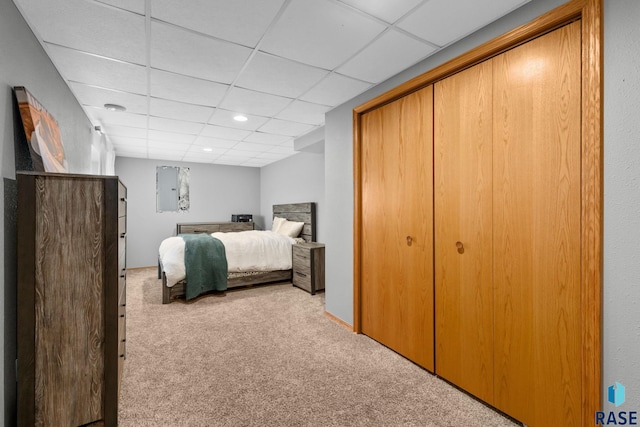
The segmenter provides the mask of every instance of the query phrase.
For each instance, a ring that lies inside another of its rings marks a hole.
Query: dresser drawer
[[[124,247],[121,247],[119,251],[119,260],[118,265],[119,271],[125,271],[126,269],[126,251]]]
[[[118,298],[119,300],[124,293],[125,295],[126,281],[126,269],[121,269],[119,274],[118,281]]]
[[[118,188],[118,216],[121,217],[126,215],[127,201],[126,197],[127,191],[126,187],[121,183],[119,183]]]
[[[126,304],[123,302],[119,304],[118,311],[118,330],[119,356],[124,355],[126,350],[125,346],[126,340]]]
[[[209,234],[220,231],[220,224],[177,224],[177,234],[191,234],[204,233]]]
[[[126,318],[120,318],[119,321],[118,340],[119,344],[118,351],[118,356],[120,360],[126,358]]]
[[[230,222],[228,223],[220,224],[220,231],[225,232],[237,232],[250,230],[254,230],[254,222]]]

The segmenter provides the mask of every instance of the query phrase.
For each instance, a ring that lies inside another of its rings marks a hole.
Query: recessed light
[[[244,122],[248,120],[249,119],[245,116],[240,114],[233,117],[233,118],[235,121]]]
[[[202,151],[211,152],[214,150],[212,148],[206,147],[202,149],[204,150]]]
[[[117,111],[121,112],[126,111],[126,108],[123,106],[117,104],[113,104],[107,103],[109,104],[104,104],[104,108],[105,108],[110,111]]]

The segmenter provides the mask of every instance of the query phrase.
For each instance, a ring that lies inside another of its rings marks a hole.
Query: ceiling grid
[[[115,149],[117,156],[260,167],[295,154],[293,140],[323,126],[326,112],[522,5],[529,0],[493,0],[487,3],[471,0],[147,0],[13,0],[94,126],[99,126]],[[123,112],[106,110],[104,104],[119,104],[127,109]],[[233,120],[238,113],[246,116],[244,123]]]

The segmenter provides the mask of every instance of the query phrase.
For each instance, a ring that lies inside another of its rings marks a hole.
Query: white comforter
[[[270,231],[262,231],[253,230],[238,232],[218,232],[210,234],[224,243],[229,272],[266,271],[284,270],[292,268],[292,246],[296,241],[292,238]],[[163,269],[167,278],[167,286],[171,287],[181,280],[185,279],[184,250],[185,244],[183,238],[175,236],[163,240],[159,249],[159,253]]]

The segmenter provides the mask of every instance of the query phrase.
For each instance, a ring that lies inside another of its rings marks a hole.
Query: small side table
[[[312,242],[293,245],[292,256],[293,272],[292,279],[293,285],[305,290],[313,295],[319,290],[324,290],[325,286],[325,245],[320,243]]]

